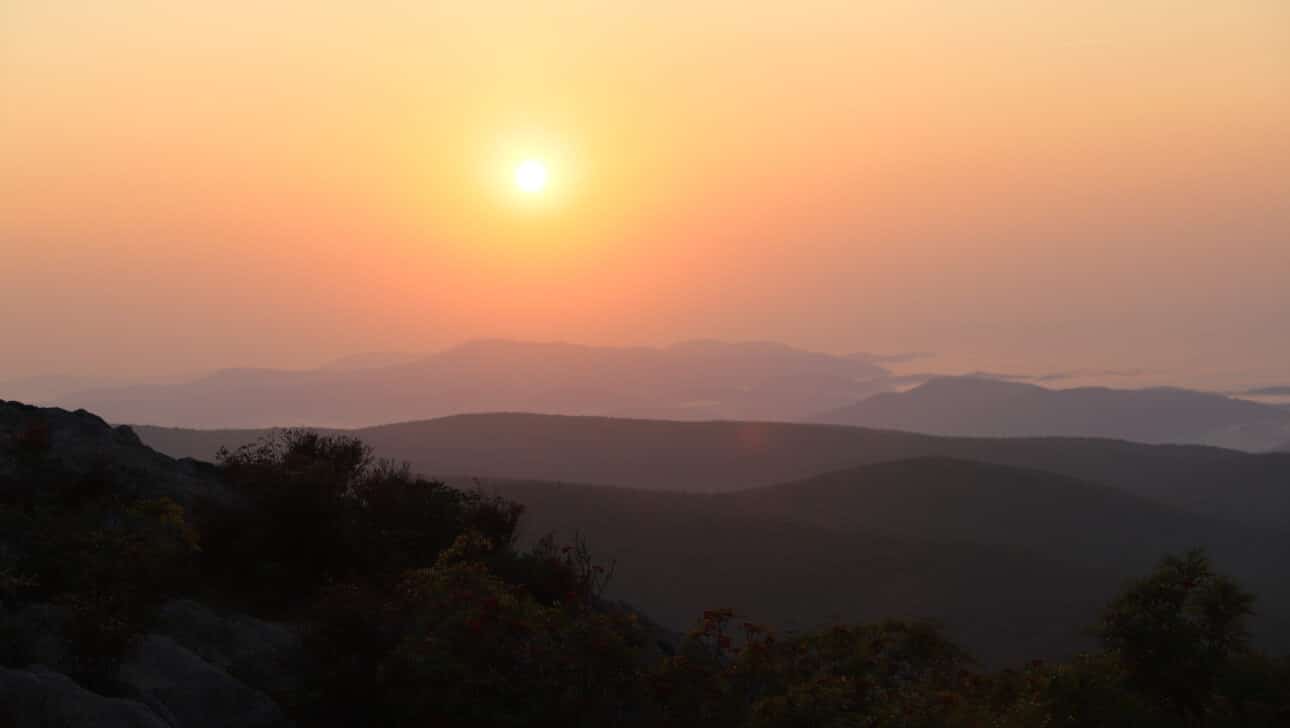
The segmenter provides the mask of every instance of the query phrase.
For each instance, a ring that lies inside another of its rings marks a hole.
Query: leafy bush
[[[603,716],[629,704],[639,662],[636,653],[644,641],[634,634],[632,615],[590,608],[580,601],[544,605],[521,587],[509,584],[490,572],[481,559],[492,549],[490,542],[470,532],[460,537],[433,568],[409,572],[399,586],[396,605],[406,626],[385,673],[398,676],[395,723],[471,718],[480,723],[525,725],[537,719],[559,719],[561,723],[577,725],[590,716]],[[414,693],[427,697],[407,700]]]
[[[432,565],[440,552],[465,530],[472,529],[499,543],[511,543],[522,510],[518,505],[476,493],[469,493],[412,475],[407,467],[373,459],[368,447],[354,438],[322,435],[305,430],[289,430],[233,452],[221,451],[219,459],[224,476],[246,503],[229,505],[206,503],[201,510],[200,527],[208,546],[204,570],[223,586],[266,605],[281,607],[299,602],[328,584],[355,581],[396,581],[405,570]]]
[[[665,716],[673,720],[699,719],[710,725],[753,726],[948,725],[966,701],[958,691],[967,677],[968,657],[931,623],[894,620],[868,625],[840,625],[780,640],[767,627],[746,622],[736,628],[733,609],[707,611],[697,627],[689,633],[679,654],[664,661],[651,680]]]

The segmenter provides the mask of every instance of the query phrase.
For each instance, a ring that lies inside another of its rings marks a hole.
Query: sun
[[[536,159],[527,159],[517,166],[514,171],[514,180],[517,187],[522,191],[529,194],[536,194],[541,192],[546,188],[549,178],[548,168],[543,162]]]

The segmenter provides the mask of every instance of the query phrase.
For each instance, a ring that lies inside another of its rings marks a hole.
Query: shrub
[[[640,702],[632,695],[639,687],[640,653],[644,643],[633,616],[618,610],[590,610],[580,603],[544,605],[523,588],[494,575],[485,564],[499,547],[475,531],[460,535],[431,568],[409,570],[385,602],[372,601],[372,592],[353,588],[332,596],[331,611],[315,633],[315,648],[335,662],[363,667],[320,676],[321,715],[337,724],[413,724],[451,721],[458,724],[527,725],[535,721],[569,725],[596,725]],[[339,696],[356,696],[364,707],[356,713],[344,705],[326,707]],[[345,649],[356,633],[364,635],[364,644]]]
[[[738,626],[733,609],[709,610],[684,641],[679,654],[666,659],[651,678],[655,693],[666,720],[730,726],[880,726],[951,725],[953,719],[968,710],[966,697],[961,693],[970,660],[931,623],[895,620],[869,625],[838,625],[780,640],[765,626],[745,622]]]
[[[1143,694],[1171,706],[1183,722],[1203,716],[1213,704],[1220,677],[1234,656],[1245,651],[1247,638],[1245,618],[1252,613],[1253,597],[1231,580],[1213,572],[1206,557],[1198,550],[1164,558],[1152,574],[1131,586],[1107,607],[1100,629],[1103,643],[1122,660],[1128,683]]]
[[[234,452],[220,451],[219,464],[226,479],[247,501],[245,505],[224,506],[204,504],[201,529],[210,545],[205,566],[212,577],[263,604],[283,606],[316,593],[328,584],[358,581],[396,581],[405,570],[432,565],[440,552],[467,528],[477,530],[498,542],[511,542],[522,508],[500,499],[465,492],[412,475],[408,467],[374,459],[366,445],[353,438],[321,435],[310,431],[288,430]]]

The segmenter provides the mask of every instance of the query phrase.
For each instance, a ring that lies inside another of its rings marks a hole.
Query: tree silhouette
[[[1195,549],[1180,556],[1169,556],[1163,559],[1152,574],[1129,587],[1108,606],[1103,617],[1100,636],[1107,648],[1117,653],[1125,666],[1130,687],[1172,706],[1185,725],[1202,719],[1211,705],[1222,673],[1234,656],[1245,650],[1247,642],[1246,617],[1252,614],[1253,597],[1227,577],[1214,573],[1204,552]]]

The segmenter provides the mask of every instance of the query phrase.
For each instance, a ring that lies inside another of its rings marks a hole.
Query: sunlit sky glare
[[[0,377],[50,371],[162,374],[237,365],[303,367],[358,350],[430,350],[484,335],[608,344],[667,342],[686,338],[769,339],[826,351],[936,350],[946,367],[1026,369],[1140,366],[1194,378],[1203,372],[1290,372],[1290,21],[1290,4],[1279,0],[1128,0],[1078,3],[1049,0],[706,2],[287,1],[3,0],[0,20]],[[534,159],[549,173],[541,195],[523,193],[516,171]]]

